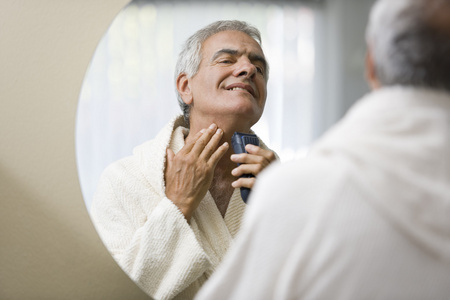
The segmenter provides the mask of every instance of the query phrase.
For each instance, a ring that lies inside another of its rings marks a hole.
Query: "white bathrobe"
[[[94,198],[91,214],[95,225],[103,241],[119,264],[126,272],[143,290],[156,299],[192,299],[199,289],[220,263],[238,230],[246,206],[242,200],[239,189],[235,189],[230,201],[225,217],[222,217],[210,193],[206,195],[195,212],[189,225],[179,209],[165,195],[164,175],[166,148],[170,147],[176,154],[184,145],[184,137],[187,133],[182,116],[168,124],[154,140],[145,143],[135,149],[133,155],[114,163],[106,169],[101,178],[99,186]]]
[[[269,168],[261,175],[250,198],[242,229],[223,264],[202,289],[196,299],[343,299],[450,299],[450,94],[422,89],[392,87],[373,92],[359,101],[339,123],[314,145],[305,159]]]

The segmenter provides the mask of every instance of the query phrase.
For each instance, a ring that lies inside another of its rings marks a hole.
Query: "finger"
[[[200,156],[200,155],[205,148],[208,143],[213,135],[216,133],[217,129],[217,125],[215,124],[211,124],[208,129],[207,129],[203,132],[201,136],[195,143],[191,151],[194,155]]]
[[[243,175],[246,174],[251,174],[255,176],[257,176],[263,169],[263,165],[259,164],[242,164],[236,168],[232,170],[231,174],[234,176],[238,177]]]
[[[245,147],[246,151],[250,154],[252,154],[264,157],[266,159],[270,162],[274,161],[276,158],[274,152],[270,150],[263,149],[260,147],[255,145],[249,144],[248,143]]]
[[[232,183],[232,187],[237,188],[245,187],[250,189],[253,188],[255,182],[255,178],[253,177],[249,178],[240,178]]]
[[[220,142],[222,138],[223,134],[223,130],[222,130],[219,128],[218,128],[214,135],[211,138],[203,150],[200,156],[202,158],[206,160],[206,161],[210,159],[210,158],[217,149]]]
[[[167,165],[171,164],[175,155],[172,149],[168,148],[166,150],[167,159],[166,160]]]
[[[209,159],[209,163],[215,167],[216,166],[218,162],[228,150],[229,148],[229,144],[226,142],[225,142],[215,150]]]
[[[175,155],[173,151],[169,148],[167,148],[166,151],[166,157],[164,175],[164,180],[167,181],[167,178],[168,170],[171,169],[173,162],[174,157]]]
[[[269,162],[265,157],[258,155],[243,153],[239,154],[234,154],[230,157],[233,162],[241,164],[268,164]]]
[[[188,153],[191,151],[195,144],[202,136],[205,130],[201,130],[195,134],[194,138],[188,141],[179,152],[180,154],[181,152],[184,156],[187,152]]]

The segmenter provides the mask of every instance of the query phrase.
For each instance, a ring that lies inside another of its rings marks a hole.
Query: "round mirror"
[[[296,2],[276,3],[251,1],[246,2],[194,1],[188,3],[182,2],[131,1],[116,18],[100,42],[87,71],[81,92],[77,116],[76,134],[77,160],[81,185],[86,205],[89,211],[102,172],[112,162],[132,154],[133,148],[153,138],[175,116],[181,114],[175,91],[174,72],[175,64],[183,42],[196,31],[217,20],[238,20],[245,21],[259,29],[262,37],[262,47],[270,66],[270,77],[267,87],[267,100],[263,116],[253,129],[266,144],[277,153],[282,161],[304,155],[308,146],[320,131],[320,119],[313,118],[323,109],[314,101],[316,60],[315,55],[315,37],[316,19],[314,7]]]

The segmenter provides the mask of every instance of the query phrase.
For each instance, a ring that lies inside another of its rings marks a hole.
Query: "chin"
[[[245,113],[258,114],[261,109],[253,99],[250,99],[246,98],[244,99],[240,99],[240,100],[233,103],[233,109],[239,112]]]
[[[239,116],[239,118],[245,120],[252,126],[259,121],[260,117],[261,119],[262,112],[258,111],[251,110],[245,111],[246,110],[242,110],[235,113],[236,116]]]
[[[250,117],[254,118],[259,115],[259,110],[258,110],[251,106],[239,106],[234,109],[233,110],[234,114],[242,116]]]
[[[221,111],[222,115],[232,115],[234,119],[237,115],[239,118],[243,118],[254,121],[255,124],[260,118],[263,112],[263,110],[255,103],[254,99],[249,100],[248,98],[242,99],[242,98],[238,101],[228,102],[229,105],[222,107]]]

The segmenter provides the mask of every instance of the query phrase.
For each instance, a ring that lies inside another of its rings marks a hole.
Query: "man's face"
[[[190,87],[194,103],[191,107],[191,117],[209,116],[213,118],[217,116],[229,116],[245,118],[252,125],[257,122],[263,113],[266,97],[266,63],[263,51],[257,42],[245,33],[238,31],[223,31],[210,37],[202,44],[202,60],[197,74],[190,79]]]

